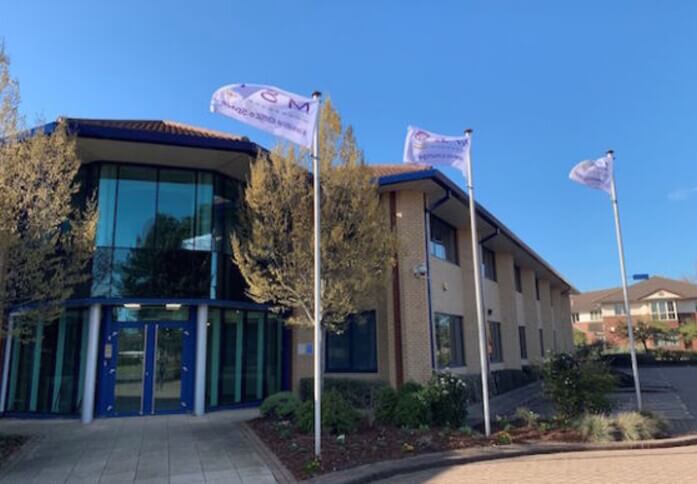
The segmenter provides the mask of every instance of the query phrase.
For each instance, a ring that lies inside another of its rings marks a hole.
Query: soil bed
[[[432,428],[421,430],[410,430],[388,426],[362,426],[358,431],[346,436],[342,443],[335,435],[323,434],[321,463],[314,463],[314,435],[300,433],[291,426],[274,420],[261,418],[248,422],[251,428],[298,480],[306,479],[317,475],[375,462],[402,458],[427,453],[475,447],[499,446],[496,433],[490,439],[482,436],[470,436],[455,430]],[[556,428],[541,432],[537,428],[525,427],[508,429],[512,443],[549,442],[581,442],[579,434],[573,429]]]
[[[27,437],[16,435],[6,435],[0,434],[0,468],[3,468],[11,456],[21,448],[27,440]]]

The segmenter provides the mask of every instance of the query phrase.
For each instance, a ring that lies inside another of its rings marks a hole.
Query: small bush
[[[267,397],[260,406],[260,413],[265,417],[284,419],[292,418],[296,411],[300,405],[299,399],[291,392],[280,392]]]
[[[622,412],[615,417],[614,422],[616,428],[621,439],[627,441],[633,441],[653,439],[663,435],[665,431],[665,425],[663,421],[651,414],[647,414],[636,412]]]
[[[431,418],[429,405],[422,391],[413,392],[401,392],[398,396],[398,400],[395,409],[393,422],[396,426],[411,428],[419,428],[420,426],[430,424]]]
[[[518,407],[515,412],[515,421],[520,425],[526,427],[537,427],[540,419],[540,415],[534,412],[527,408],[523,407]]]
[[[330,391],[323,394],[322,399],[322,409],[321,416],[323,429],[332,434],[340,434],[351,433],[355,431],[360,419],[360,415],[338,392]],[[312,432],[314,428],[314,401],[306,401],[301,404],[296,413],[295,418],[296,425],[301,432],[308,433]]]
[[[610,404],[607,395],[615,387],[615,379],[608,367],[595,353],[581,353],[574,355],[566,353],[554,354],[545,361],[543,368],[543,377],[545,393],[552,399],[561,418],[566,420],[579,416],[584,412],[597,413],[609,410]]]
[[[443,374],[439,375],[435,375],[428,383],[423,392],[429,406],[433,424],[439,426],[444,426],[454,428],[458,428],[465,425],[467,414],[468,392],[467,385],[459,378],[451,374]]]
[[[601,415],[587,414],[580,418],[577,424],[577,428],[581,436],[585,441],[597,443],[604,442],[608,442],[613,440],[613,429],[612,422],[608,417]]]
[[[393,423],[398,400],[398,394],[392,387],[383,387],[376,392],[374,403],[375,418],[377,422],[384,425],[388,425]]]
[[[495,441],[497,445],[510,445],[512,442],[512,436],[506,431],[500,431],[502,432],[498,432],[495,436]]]
[[[296,426],[300,432],[305,433],[311,433],[314,428],[314,401],[305,401],[298,407],[295,413],[295,418],[294,418]]]

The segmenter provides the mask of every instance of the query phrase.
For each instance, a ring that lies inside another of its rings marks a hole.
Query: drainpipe
[[[205,391],[206,369],[207,333],[208,311],[208,305],[200,305],[197,307],[196,336],[196,353],[195,376],[194,411],[194,415],[199,416],[205,415]]]
[[[101,304],[92,304],[89,309],[88,334],[88,342],[86,360],[86,365],[82,406],[82,414],[81,419],[84,424],[88,424],[92,422],[94,414],[94,408],[96,384],[96,379],[98,364],[98,359],[99,339],[101,316]]]
[[[8,326],[6,334],[2,378],[2,384],[0,390],[0,414],[5,413],[7,390],[9,379],[10,359],[10,355],[12,343],[13,331],[13,322],[14,316],[9,314],[8,321]]]

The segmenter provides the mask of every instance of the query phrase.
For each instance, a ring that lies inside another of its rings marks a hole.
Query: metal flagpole
[[[476,218],[471,156],[467,164],[467,186],[470,218],[472,249],[474,271],[477,318],[479,339],[480,366],[482,386],[482,397],[485,431],[486,436],[490,435],[491,431],[488,386],[488,356],[486,338],[486,329],[484,311],[480,255]],[[471,149],[471,144],[472,130],[468,128],[465,132]]]
[[[312,147],[313,182],[314,204],[314,342],[313,346],[314,366],[314,423],[315,445],[315,456],[319,458],[321,451],[321,379],[322,375],[321,366],[321,341],[322,337],[321,326],[321,261],[320,220],[320,171],[319,148],[319,119],[314,130]],[[319,100],[321,93],[316,90],[312,95],[313,100]]]
[[[619,254],[625,311],[626,315],[632,367],[638,410],[642,411],[642,401],[637,360],[630,305],[628,295],[627,279],[625,266],[624,251],[619,212],[614,173],[614,166],[611,177],[611,198],[613,209],[615,222],[616,236]],[[608,153],[614,162],[614,150],[608,150]]]

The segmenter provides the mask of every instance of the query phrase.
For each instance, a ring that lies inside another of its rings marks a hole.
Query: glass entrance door
[[[190,409],[192,397],[192,377],[191,364],[193,356],[193,337],[186,323],[176,322],[118,323],[108,348],[116,354],[109,358],[105,354],[105,362],[114,366],[107,371],[111,377],[113,392],[107,399],[112,401],[106,406],[106,413],[114,416],[185,412]]]
[[[155,325],[155,342],[153,390],[153,413],[181,410],[183,374],[187,373],[189,368],[183,364],[184,329],[180,327],[162,327]]]

